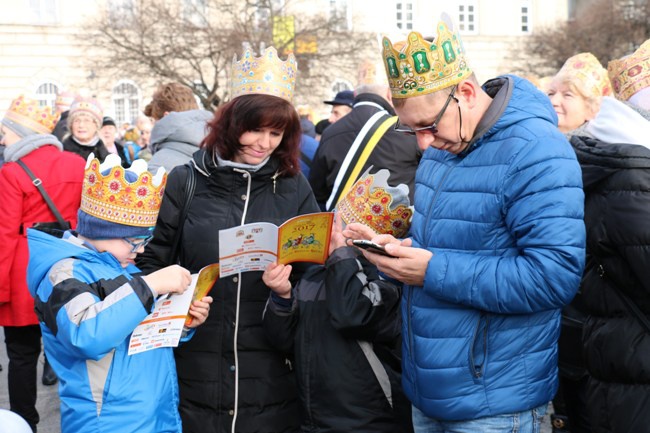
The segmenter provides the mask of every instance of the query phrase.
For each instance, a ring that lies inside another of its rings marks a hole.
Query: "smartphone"
[[[359,248],[367,250],[371,252],[383,255],[389,257],[395,257],[387,253],[383,245],[380,245],[368,240],[352,240],[353,245],[357,246]]]

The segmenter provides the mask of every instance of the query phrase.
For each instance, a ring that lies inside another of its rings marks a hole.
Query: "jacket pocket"
[[[485,364],[487,360],[488,340],[489,318],[485,313],[481,313],[477,322],[469,351],[469,366],[472,376],[477,379],[483,376],[485,369]]]

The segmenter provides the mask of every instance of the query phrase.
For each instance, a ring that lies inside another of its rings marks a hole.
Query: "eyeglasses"
[[[417,128],[413,128],[406,126],[400,124],[398,120],[394,127],[395,131],[403,133],[410,135],[414,135],[419,132],[434,134],[438,132],[437,126],[442,117],[447,109],[449,104],[452,99],[458,103],[458,99],[454,96],[456,88],[455,85],[438,115],[435,118],[433,122],[430,126],[421,127]]]
[[[125,242],[129,243],[132,246],[131,253],[137,252],[141,247],[144,248],[153,238],[153,236],[148,236],[141,241],[136,243],[127,238],[122,238]]]

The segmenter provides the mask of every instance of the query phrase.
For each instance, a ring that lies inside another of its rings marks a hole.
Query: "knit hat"
[[[108,116],[104,116],[102,120],[102,127],[107,126],[115,126],[116,128],[116,124],[114,120],[114,119]]]
[[[58,114],[55,114],[49,106],[40,107],[39,101],[27,98],[22,95],[12,102],[2,121],[3,125],[11,130],[22,138],[29,135],[38,134],[47,134],[51,133],[55,126],[58,119]]]
[[[613,60],[609,62],[608,67],[609,76],[612,82],[616,96],[619,100],[629,100],[632,95],[645,88],[650,87],[650,39],[642,44],[634,53],[630,55],[617,60]]]
[[[97,100],[90,98],[77,97],[70,108],[68,121],[71,125],[75,118],[82,114],[88,115],[93,119],[96,124],[98,129],[102,127],[103,109]]]
[[[371,166],[352,187],[336,206],[336,210],[341,216],[342,221],[345,225],[355,222],[363,223],[379,234],[390,234],[396,237],[404,237],[408,232],[413,211],[410,207],[409,195],[409,187],[403,183],[393,188],[387,184],[390,173],[387,169],[381,169],[374,174],[370,174]]]
[[[135,160],[129,169],[122,168],[120,157],[114,154],[109,154],[101,165],[91,152],[87,160],[80,207],[78,215],[77,233],[91,239],[114,239],[126,237],[146,237],[152,234],[163,197],[167,177],[164,168],[160,167],[155,175],[147,171],[147,163],[141,159]]]

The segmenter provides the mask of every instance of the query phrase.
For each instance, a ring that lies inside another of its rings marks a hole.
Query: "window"
[[[478,29],[477,15],[478,11],[477,8],[476,1],[464,1],[458,4],[458,17],[457,22],[460,33],[465,34],[478,34]]]
[[[329,5],[329,10],[330,20],[334,25],[334,29],[338,31],[346,31],[351,29],[351,22],[350,9],[349,11],[347,0],[330,0]]]
[[[46,82],[39,85],[35,93],[40,106],[43,107],[48,106],[55,110],[55,102],[57,95],[59,91],[59,86],[52,82]]]
[[[33,21],[36,25],[47,25],[56,24],[58,21],[58,13],[57,0],[30,0],[29,3]]]
[[[204,27],[207,26],[206,10],[207,8],[207,0],[183,0],[182,5],[182,13],[183,17],[186,21],[196,25]]]
[[[121,81],[112,89],[112,99],[115,116],[115,121],[119,124],[126,122],[131,122],[135,121],[140,113],[140,91],[136,85],[129,81]]]
[[[255,25],[260,26],[269,26],[271,17],[276,15],[280,15],[284,7],[285,0],[257,0],[257,4],[254,16],[254,21]]]
[[[116,26],[121,27],[127,27],[129,20],[133,19],[133,16],[135,12],[135,7],[134,0],[112,0],[107,2],[108,8],[108,13],[110,18]]]
[[[568,5],[567,3],[568,10],[567,12],[569,21],[572,21],[576,19],[576,16],[577,0],[568,0]]]
[[[413,6],[412,2],[408,1],[397,1],[396,4],[396,24],[398,29],[407,30],[413,30]]]
[[[531,33],[532,24],[531,17],[531,0],[522,0],[520,8],[520,29],[521,33],[527,34]]]

